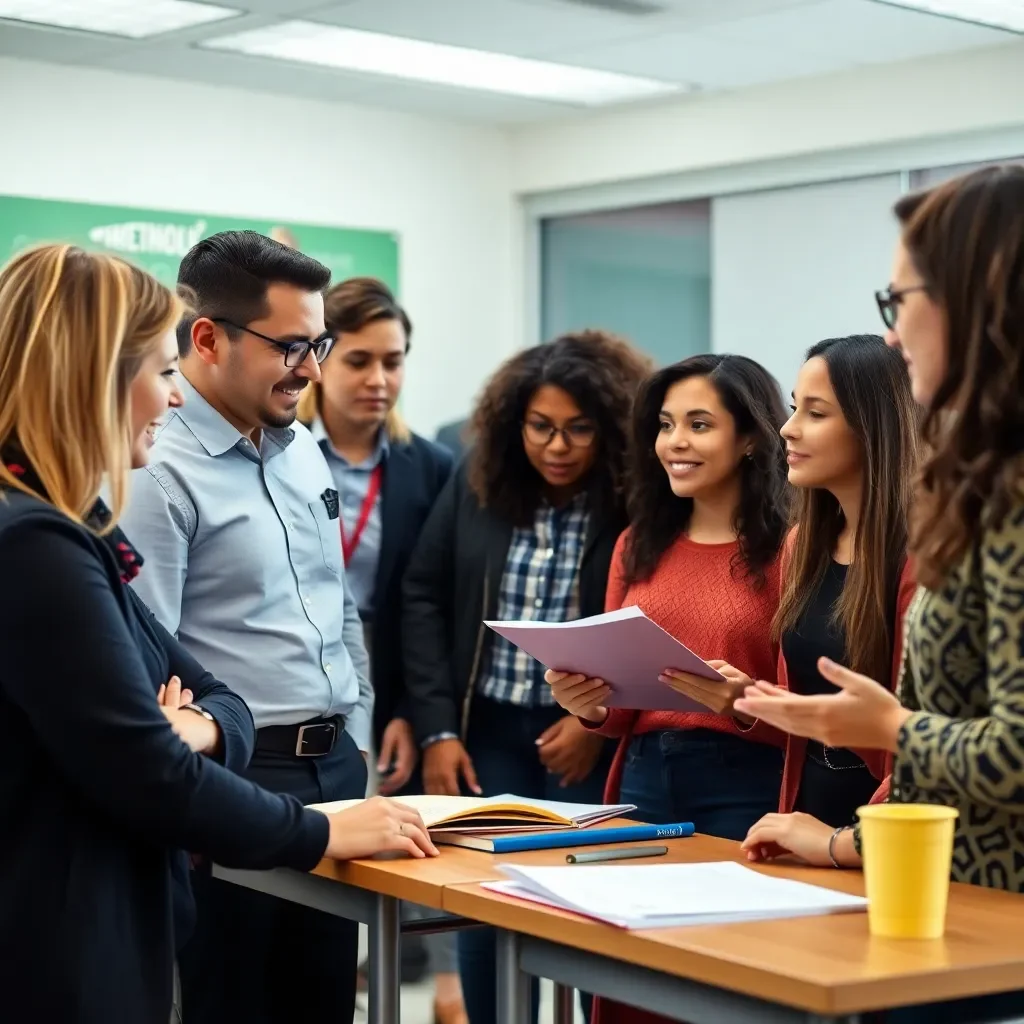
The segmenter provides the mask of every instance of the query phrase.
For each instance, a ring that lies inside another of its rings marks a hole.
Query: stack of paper
[[[800,882],[766,875],[732,862],[707,863],[628,866],[535,867],[506,864],[498,865],[512,880],[508,882],[483,883],[487,889],[580,914],[628,930],[806,916],[865,910],[867,899]]]
[[[724,677],[648,617],[640,608],[631,606],[616,611],[562,623],[530,621],[487,621],[486,625],[550,669],[580,674],[604,680],[612,691],[605,705],[615,708],[709,712],[706,707],[678,693],[658,679],[665,669],[677,669],[715,681],[722,682]]]
[[[522,798],[512,795],[504,795],[487,798],[412,795],[393,799],[417,810],[431,834],[442,835],[447,832],[474,834],[530,832],[561,829],[584,828],[625,814],[636,809],[632,804],[608,805],[575,804]],[[347,809],[363,802],[358,799],[313,805],[315,809],[331,812]]]

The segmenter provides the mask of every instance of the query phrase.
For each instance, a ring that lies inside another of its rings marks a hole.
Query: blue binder
[[[515,853],[537,850],[628,842],[641,842],[659,839],[682,838],[693,836],[695,829],[691,822],[664,825],[654,825],[642,824],[601,829],[597,828],[565,830],[561,831],[490,837],[438,832],[431,835],[436,843],[455,845],[500,854]]]

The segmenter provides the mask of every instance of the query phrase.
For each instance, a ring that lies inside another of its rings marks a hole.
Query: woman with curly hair
[[[607,610],[634,605],[705,659],[725,659],[757,677],[773,678],[779,650],[770,633],[780,591],[779,559],[787,524],[786,468],[779,431],[786,417],[778,383],[758,363],[741,356],[710,354],[696,356],[657,372],[643,387],[635,407],[630,526],[616,546],[607,596]],[[546,676],[556,700],[600,734],[618,739],[618,753],[605,797],[636,804],[640,820],[661,824],[691,820],[699,832],[739,840],[759,817],[777,807],[782,770],[781,733],[733,716],[730,704],[743,690],[697,679],[665,666],[664,682],[708,704],[707,712],[609,710],[602,705],[609,692],[603,681],[551,670]]]
[[[423,777],[426,791],[439,794],[480,793],[594,802],[601,798],[609,755],[604,740],[561,711],[543,679],[544,668],[482,625],[485,619],[569,620],[602,612],[612,550],[625,524],[624,487],[628,426],[636,392],[651,365],[625,341],[601,332],[586,331],[520,352],[507,361],[487,383],[472,418],[475,441],[464,466],[451,477],[422,531],[404,580],[404,656],[414,729],[423,752]],[[460,936],[460,964],[467,1008],[472,1024],[486,1024],[495,1017],[494,935],[474,930]]]
[[[902,228],[889,287],[876,295],[890,345],[901,351],[908,365],[914,398],[924,409],[925,458],[918,476],[909,545],[921,586],[909,611],[899,699],[867,676],[823,658],[818,668],[839,692],[814,695],[785,693],[759,682],[736,706],[789,732],[834,747],[876,749],[894,755],[890,800],[949,805],[959,810],[951,871],[954,880],[1024,893],[1024,665],[1020,644],[1024,631],[1024,168],[996,165],[899,200],[894,210]],[[889,1019],[940,1022],[1019,1014],[1024,1010],[1024,992],[892,1012]]]

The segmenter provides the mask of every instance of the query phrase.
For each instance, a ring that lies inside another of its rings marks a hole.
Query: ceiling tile
[[[705,90],[735,88],[776,80],[832,71],[842,66],[831,56],[798,54],[786,46],[745,44],[723,41],[705,32],[677,32],[581,51],[566,51],[557,55],[559,60],[588,67],[598,67],[629,74],[643,74],[657,79],[694,85]]]
[[[777,12],[713,27],[707,33],[720,41],[763,46],[785,45],[791,51],[830,55],[841,64],[869,64],[906,59],[1010,41],[1018,36],[1014,34],[920,13],[867,0],[826,0],[809,8]]]
[[[372,83],[364,76],[320,68],[291,65],[233,54],[206,51],[189,46],[180,46],[134,50],[97,62],[106,69],[164,77],[327,101],[355,101],[372,88]]]
[[[20,25],[13,22],[0,20],[0,54],[27,60],[36,60],[88,64],[104,56],[122,51],[132,45],[130,40],[118,37],[51,28],[44,29],[36,26]]]
[[[359,29],[478,49],[491,50],[522,56],[535,56],[572,41],[581,46],[608,42],[641,31],[646,19],[607,12],[595,11],[567,4],[528,4],[518,0],[355,0],[337,8],[319,11],[310,19]]]

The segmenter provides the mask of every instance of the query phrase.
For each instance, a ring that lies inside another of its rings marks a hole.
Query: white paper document
[[[769,876],[730,861],[705,863],[632,866],[610,865],[539,867],[509,864],[498,865],[510,877],[510,882],[484,883],[484,888],[581,914],[627,930],[736,922],[866,910],[867,899],[792,880]]]

